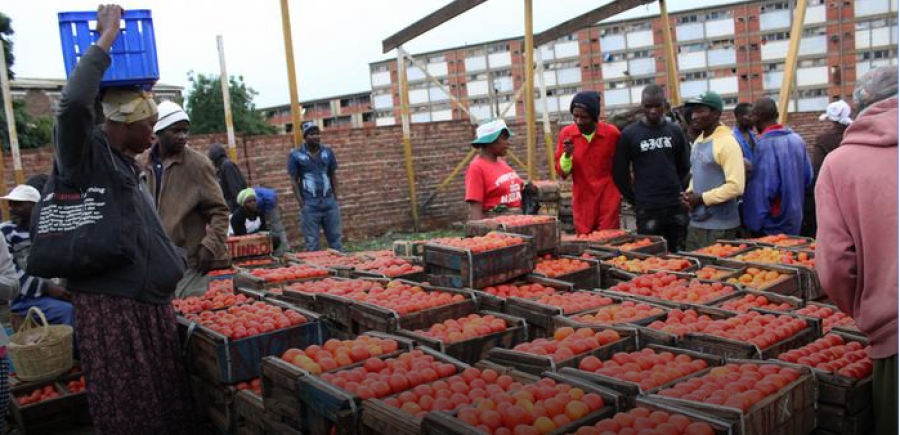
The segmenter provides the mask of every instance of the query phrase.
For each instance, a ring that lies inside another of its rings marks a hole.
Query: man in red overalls
[[[620,134],[617,128],[609,124],[598,121],[600,109],[600,95],[596,92],[579,92],[571,102],[570,111],[573,115],[575,123],[562,129],[559,135],[556,153],[556,170],[564,178],[571,175],[573,183],[572,207],[576,234],[586,234],[596,230],[607,229],[618,229],[620,225],[620,194],[612,178],[613,161],[617,142]]]

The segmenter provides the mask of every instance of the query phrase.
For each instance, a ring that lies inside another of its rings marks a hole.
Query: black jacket
[[[110,65],[110,55],[93,45],[80,60],[62,92],[55,130],[56,160],[60,178],[75,180],[87,173],[107,173],[109,186],[118,183],[126,186],[123,196],[117,200],[134,218],[134,222],[125,222],[126,237],[136,244],[138,256],[134,263],[109,269],[90,277],[68,279],[67,288],[74,292],[95,293],[128,298],[151,304],[168,304],[185,271],[186,263],[183,252],[171,243],[164,230],[145,186],[139,179],[139,171],[134,160],[110,147],[105,133],[99,128],[95,128],[95,102],[103,74]]]
[[[228,206],[231,211],[235,211],[238,207],[237,200],[237,196],[239,192],[247,188],[247,183],[238,166],[228,158],[226,151],[221,145],[214,145],[210,148],[209,157],[215,167],[217,172],[217,176],[225,199]]]
[[[248,234],[246,227],[247,213],[243,207],[238,207],[232,214],[230,222],[233,233],[238,236]],[[268,231],[267,223],[264,214],[257,214],[260,220],[260,227],[258,231]]]
[[[679,206],[681,193],[686,188],[688,176],[690,172],[690,147],[683,131],[675,123],[664,121],[659,127],[652,127],[638,120],[624,129],[617,143],[613,167],[613,178],[624,199],[640,210],[660,209]],[[632,183],[632,171],[634,176]]]

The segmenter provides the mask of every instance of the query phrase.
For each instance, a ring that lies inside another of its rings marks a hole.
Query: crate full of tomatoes
[[[453,238],[435,239],[425,245],[424,254],[424,262],[429,275],[446,276],[453,287],[481,288],[506,282],[531,272],[534,268],[535,248],[531,237],[522,235],[497,232],[492,232],[487,235],[467,238]]]
[[[279,289],[284,286],[292,283],[326,278],[330,275],[327,269],[305,264],[298,265],[289,265],[284,267],[256,269],[243,271],[234,278],[234,284],[235,288],[247,288],[262,291],[270,291],[274,289]]]
[[[222,310],[211,310],[179,316],[178,320],[188,351],[188,361],[194,371],[200,376],[212,382],[229,384],[247,381],[259,376],[259,364],[265,356],[279,354],[292,347],[299,347],[322,342],[320,315],[274,300],[270,300],[231,306]]]
[[[76,426],[76,409],[79,397],[84,398],[84,393],[77,391],[73,392],[67,389],[62,382],[52,381],[29,383],[14,387],[9,391],[10,403],[9,409],[13,420],[21,433],[26,435],[54,433],[69,430]]]
[[[259,233],[237,236],[228,236],[227,241],[228,248],[232,259],[236,259],[246,257],[251,257],[271,254],[273,250],[272,241],[270,234],[266,232],[259,232]]]
[[[494,231],[500,231],[513,234],[531,236],[537,253],[556,253],[559,247],[559,226],[557,217],[542,215],[507,215],[475,221],[466,222],[466,236],[482,236]]]

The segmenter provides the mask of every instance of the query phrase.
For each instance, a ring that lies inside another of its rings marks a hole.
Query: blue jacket
[[[759,137],[754,155],[753,170],[743,196],[743,223],[749,230],[769,234],[783,234],[795,235],[799,234],[803,216],[805,190],[812,185],[813,175],[812,167],[803,139],[791,130],[786,128],[767,132]]]
[[[754,154],[753,150],[750,145],[744,137],[737,125],[733,127],[733,134],[735,138],[741,147],[744,158],[752,162],[754,158]],[[748,132],[753,140],[758,143],[759,138],[750,130]]]
[[[257,202],[257,208],[261,214],[265,214],[274,209],[277,205],[277,192],[272,189],[259,186],[255,186],[254,190],[256,194]]]

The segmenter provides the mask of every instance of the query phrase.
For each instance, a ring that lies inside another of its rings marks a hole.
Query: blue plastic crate
[[[112,61],[101,82],[101,87],[140,85],[147,89],[153,86],[159,79],[159,71],[152,18],[150,10],[127,10],[123,15],[124,25],[110,51]],[[100,35],[96,30],[97,11],[87,12],[62,12],[58,14],[61,43],[67,77],[72,72],[81,56],[98,40]]]

